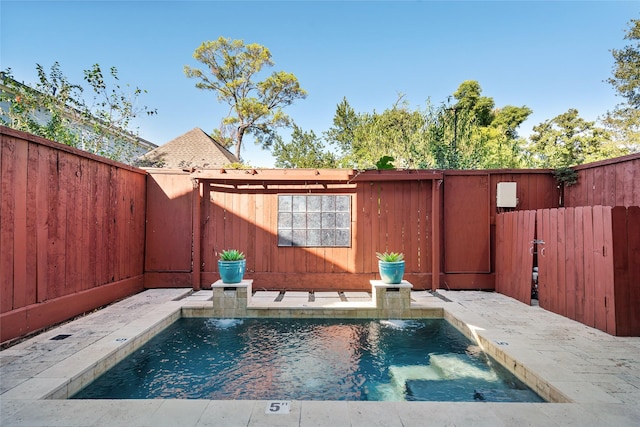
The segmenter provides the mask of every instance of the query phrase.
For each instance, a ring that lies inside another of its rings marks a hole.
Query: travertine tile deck
[[[444,308],[445,318],[473,335],[484,349],[530,381],[540,390],[566,403],[335,402],[313,401],[292,401],[289,414],[266,414],[267,401],[149,400],[68,400],[51,398],[51,392],[61,399],[131,352],[130,342],[142,343],[182,313],[212,305],[210,290],[191,294],[186,289],[159,289],[146,291],[101,310],[38,335],[0,352],[0,426],[367,426],[546,426],[640,426],[640,338],[614,337],[533,306],[528,306],[497,293],[438,291],[447,301],[427,292],[412,292],[412,309]],[[303,297],[284,298],[276,303],[279,294],[257,292],[250,304],[279,308],[308,308],[310,302]],[[340,307],[372,307],[363,293],[345,293],[347,301],[326,298],[329,306],[344,314]],[[50,339],[61,334],[71,334],[67,339],[55,341]],[[323,298],[316,298],[312,307],[322,303]]]

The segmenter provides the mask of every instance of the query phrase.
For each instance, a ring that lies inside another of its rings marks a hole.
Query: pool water
[[[542,402],[541,398],[511,374],[483,353],[444,319],[409,320],[267,319],[226,319],[182,318],[169,327],[75,395],[73,399],[140,399],[167,398],[233,400],[283,400],[463,401]]]

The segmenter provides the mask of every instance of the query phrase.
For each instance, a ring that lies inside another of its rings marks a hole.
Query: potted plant
[[[405,266],[404,256],[402,253],[388,252],[381,253],[377,252],[376,255],[378,259],[380,277],[384,284],[397,284],[401,283],[403,277]]]
[[[240,283],[242,280],[245,272],[246,264],[245,254],[235,249],[230,249],[228,250],[224,250],[220,253],[220,257],[218,261],[218,265],[219,273],[223,283]]]

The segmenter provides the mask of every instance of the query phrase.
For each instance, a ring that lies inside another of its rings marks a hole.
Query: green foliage
[[[577,109],[569,109],[568,111],[538,125],[533,128],[534,133],[530,137],[531,143],[529,150],[531,154],[531,161],[535,167],[550,168],[560,168],[578,165],[584,163],[617,156],[620,150],[612,144],[608,132],[603,128],[596,126],[594,122],[587,121],[579,117]]]
[[[393,164],[394,158],[390,156],[382,156],[376,163],[376,169],[381,170],[389,170],[394,169],[394,165]]]
[[[363,169],[378,167],[377,162],[385,156],[394,157],[396,167],[405,168],[472,169],[484,168],[520,167],[525,164],[524,140],[518,136],[517,129],[532,112],[528,107],[507,106],[495,110],[493,99],[481,95],[480,85],[474,81],[467,81],[462,83],[454,95],[456,101],[453,105],[448,103],[435,106],[428,101],[425,111],[411,110],[401,95],[391,109],[378,113],[356,113],[344,98],[337,108],[332,128],[324,134],[328,142],[340,148],[342,156],[338,161],[341,166]]]
[[[632,42],[630,44],[621,49],[612,49],[611,51],[615,61],[615,65],[613,71],[613,77],[606,80],[615,88],[619,95],[623,96],[630,105],[637,109],[640,108],[640,20],[636,19],[630,21],[628,30],[624,38]]]
[[[129,84],[121,85],[116,67],[111,67],[107,76],[105,76],[99,64],[94,64],[90,69],[84,70],[84,79],[92,90],[92,104],[83,109],[83,114],[87,123],[91,123],[92,132],[85,136],[85,143],[90,146],[92,152],[116,159],[130,159],[136,156],[134,149],[135,145],[132,140],[138,133],[137,128],[133,134],[130,130],[132,120],[142,113],[151,116],[157,114],[157,110],[148,108],[147,106],[137,107],[136,102],[139,96],[148,92],[138,87],[132,88]]]
[[[402,253],[390,252],[386,252],[382,253],[376,252],[376,255],[378,259],[384,262],[398,262],[404,260],[404,254]]]
[[[574,169],[567,167],[562,167],[554,170],[553,173],[555,179],[558,184],[567,187],[576,184],[578,179],[578,173]]]
[[[338,105],[333,120],[333,126],[327,131],[324,134],[325,139],[339,148],[343,156],[349,153],[354,142],[354,134],[355,130],[359,124],[360,120],[354,109],[351,107],[346,98],[344,98]]]
[[[640,20],[631,20],[625,39],[633,42],[619,50],[613,49],[612,54],[615,60],[613,76],[607,80],[614,88],[618,94],[624,98],[624,102],[616,106],[613,110],[606,113],[601,121],[609,132],[616,146],[623,152],[640,152]]]
[[[222,120],[220,129],[214,137],[228,146],[235,145],[235,154],[239,159],[244,136],[251,134],[263,147],[268,148],[274,143],[276,137],[275,128],[288,127],[291,123],[290,118],[283,112],[283,108],[291,104],[297,99],[306,97],[307,93],[301,88],[295,75],[282,71],[275,72],[259,82],[254,80],[264,67],[274,66],[270,51],[265,47],[258,44],[246,44],[241,40],[220,37],[216,40],[203,42],[195,51],[192,57],[204,64],[210,75],[199,69],[185,66],[184,70],[186,77],[198,79],[197,88],[216,92],[218,101],[230,105],[230,114]]]
[[[366,113],[356,114],[345,99],[338,107],[334,119],[334,126],[324,134],[328,142],[337,145],[343,153],[338,163],[344,167],[352,167],[360,169],[368,169],[375,168],[378,160],[385,156],[393,157],[396,162],[396,167],[405,168],[419,168],[424,161],[425,146],[424,133],[424,118],[420,111],[411,111],[401,95],[393,107],[381,113]]]
[[[223,166],[224,169],[245,170],[249,170],[254,168],[251,165],[240,162],[232,162],[234,163],[227,164]]]
[[[245,259],[245,257],[244,253],[239,251],[235,249],[231,249],[227,250],[223,250],[220,254],[219,256],[220,260],[225,261],[237,261]]]
[[[137,133],[130,130],[131,121],[140,111],[152,116],[157,112],[146,107],[138,108],[134,107],[139,96],[146,92],[137,88],[130,94],[118,83],[117,68],[112,67],[109,72],[115,83],[107,83],[98,64],[84,71],[86,82],[93,96],[93,104],[87,104],[83,97],[85,90],[81,85],[71,83],[64,75],[58,62],[54,62],[48,74],[40,64],[36,65],[39,81],[34,89],[18,82],[12,77],[10,68],[2,73],[3,90],[0,99],[8,104],[8,110],[2,109],[0,119],[4,125],[116,160],[132,164],[136,156]]]
[[[275,166],[285,168],[332,168],[336,166],[335,154],[326,151],[322,141],[317,137],[313,131],[308,132],[304,132],[301,128],[294,124],[290,143],[285,143],[279,135],[276,139],[272,149],[273,154],[276,159]]]

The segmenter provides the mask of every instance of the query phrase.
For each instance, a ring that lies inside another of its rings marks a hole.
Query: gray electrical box
[[[497,185],[496,207],[515,208],[517,205],[518,200],[517,197],[517,182],[498,182]]]

